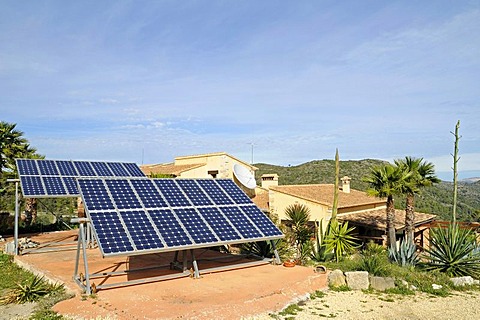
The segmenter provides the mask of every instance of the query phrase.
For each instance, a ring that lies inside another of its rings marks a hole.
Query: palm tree
[[[15,168],[15,159],[24,156],[28,154],[34,154],[36,150],[30,147],[28,140],[23,137],[23,132],[16,130],[16,124],[8,123],[4,121],[0,121],[0,178],[2,178],[5,172],[12,173]]]
[[[403,171],[397,166],[387,164],[382,166],[373,167],[368,176],[363,179],[364,182],[368,183],[369,187],[366,192],[369,194],[381,198],[387,198],[386,209],[387,235],[387,246],[395,250],[396,239],[396,235],[394,223],[395,218],[394,195],[399,194],[411,173]]]
[[[16,129],[16,124],[0,121],[0,181],[3,185],[3,178],[5,174],[10,175],[14,175],[16,170],[15,159],[18,158],[37,158],[42,157],[36,154],[36,149],[31,147],[27,139],[23,136],[23,132]],[[27,218],[27,223],[30,221],[34,221],[36,217],[37,205],[36,199],[26,199],[26,210],[27,216],[32,216]],[[5,190],[5,188],[1,186],[0,190]]]
[[[407,156],[403,159],[399,159],[395,160],[395,164],[406,173],[410,173],[408,180],[408,183],[402,184],[402,193],[406,195],[405,220],[405,235],[408,242],[414,243],[415,202],[415,194],[417,194],[425,187],[431,186],[435,183],[442,181],[435,176],[434,164],[423,160],[423,158],[415,158]]]

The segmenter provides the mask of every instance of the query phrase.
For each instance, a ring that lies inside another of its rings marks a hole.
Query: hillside
[[[275,173],[279,175],[279,185],[302,184],[334,183],[335,164],[334,160],[316,160],[295,166],[284,167],[261,163],[255,164],[259,169],[256,173],[257,183],[261,186],[261,175],[269,173]],[[449,220],[452,208],[453,191],[453,183],[449,182],[441,182],[441,183],[426,189],[416,198],[416,211],[437,214],[439,219],[445,220]],[[480,181],[474,182],[462,182],[459,183],[457,209],[457,216],[459,220],[466,221],[480,221]],[[362,180],[369,172],[371,167],[385,163],[384,161],[372,159],[358,160],[340,161],[340,176],[349,176],[351,179],[351,187],[358,190],[365,191],[367,186]],[[395,204],[397,208],[402,209],[404,204],[404,199],[401,197],[397,197]]]

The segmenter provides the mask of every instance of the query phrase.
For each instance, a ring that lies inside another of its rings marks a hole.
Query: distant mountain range
[[[334,183],[335,173],[335,164],[334,160],[316,160],[299,165],[286,167],[262,163],[253,164],[259,169],[256,173],[257,184],[261,186],[261,175],[269,173],[275,173],[279,175],[279,185],[304,184],[313,184]],[[416,198],[416,211],[421,212],[437,214],[439,219],[448,221],[451,217],[453,198],[453,183],[444,181],[430,188],[425,188]],[[458,191],[457,212],[457,219],[464,221],[480,221],[480,178],[470,178],[459,181]],[[347,176],[351,177],[351,188],[364,191],[368,188],[368,185],[361,180],[368,174],[373,166],[387,163],[385,161],[372,159],[365,159],[363,160],[356,160],[340,161],[340,177]],[[404,208],[404,197],[398,196],[395,200],[395,206],[399,209]]]

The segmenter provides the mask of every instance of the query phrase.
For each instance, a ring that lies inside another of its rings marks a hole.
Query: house
[[[306,205],[310,210],[310,221],[329,221],[332,213],[334,194],[334,184],[286,185],[278,185],[278,175],[262,175],[262,187],[257,187],[256,196],[253,200],[260,208],[276,217],[281,221],[289,220],[284,212],[288,206],[296,203]],[[386,240],[386,199],[377,198],[369,196],[364,192],[350,188],[350,177],[342,177],[338,195],[337,218],[341,221],[348,221],[350,225],[356,227],[356,236],[364,241],[372,240],[383,244]],[[420,213],[416,213],[415,224],[415,238],[418,245],[423,246],[428,234],[429,224],[434,220],[435,215]],[[398,240],[403,237],[405,214],[405,210],[396,210],[395,226]]]
[[[234,179],[233,167],[236,163],[247,168],[253,175],[257,168],[247,163],[224,152],[217,152],[219,153],[214,153],[195,155],[176,157],[173,163],[144,165],[140,166],[145,175],[150,176],[161,175],[182,178],[227,178]]]

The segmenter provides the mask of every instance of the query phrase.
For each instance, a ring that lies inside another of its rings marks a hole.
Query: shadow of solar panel
[[[45,195],[45,190],[40,177],[38,176],[21,176],[20,178],[21,182],[22,190],[25,197],[32,197]]]
[[[258,238],[262,237],[262,235],[253,224],[249,221],[241,210],[237,207],[220,207],[220,209],[234,226],[239,231],[243,238],[248,239]]]
[[[75,169],[71,161],[67,161],[59,160],[61,161],[56,161],[56,164],[58,168],[61,175],[64,176],[78,176],[78,174]]]
[[[164,246],[161,240],[154,227],[150,221],[145,211],[141,210],[132,210],[130,211],[122,211],[120,214],[129,233],[134,243],[137,250],[142,250],[157,249],[165,247]]]
[[[162,209],[158,210],[147,210],[163,238],[168,247],[173,247],[189,245],[193,244],[185,230],[182,227],[170,209]]]
[[[200,244],[218,242],[218,240],[202,219],[196,210],[192,208],[187,208],[185,209],[179,208],[177,209],[173,209],[175,214],[177,215],[195,243]]]
[[[78,183],[82,192],[85,207],[90,211],[105,210],[114,210],[114,205],[110,198],[106,188],[101,179],[79,179]]]
[[[31,159],[18,159],[16,160],[18,171],[20,176],[27,175],[39,175],[39,171],[37,166],[35,160]]]
[[[149,209],[152,208],[157,208],[168,207],[168,206],[159,193],[154,184],[152,180],[148,179],[134,179],[130,181],[136,191],[142,202],[145,208]]]
[[[132,188],[126,179],[108,179],[110,180],[105,180],[109,190],[118,209],[126,209],[141,208],[141,205],[136,196]]]
[[[131,175],[128,172],[121,163],[109,162],[107,163],[112,172],[113,172],[114,176],[123,177],[127,177]]]
[[[251,199],[231,180],[227,179],[218,179],[217,182],[236,204],[248,204],[252,203]]]
[[[230,198],[228,196],[219,186],[214,179],[203,179],[201,180],[197,180],[198,183],[214,202],[215,204],[220,205],[234,204]]]
[[[229,241],[238,240],[242,238],[233,227],[221,213],[218,208],[212,207],[203,207],[197,209],[203,217],[207,222],[218,237],[223,241]]]
[[[134,163],[123,163],[123,164],[125,168],[132,177],[144,177],[145,175],[138,166]]]
[[[66,194],[66,191],[62,181],[62,177],[42,177],[45,188],[47,194],[52,195],[62,195]]]
[[[97,175],[100,176],[107,177],[114,176],[114,175],[109,168],[106,163],[102,162],[91,162],[91,164]]]
[[[39,170],[41,175],[45,175],[58,176],[59,174],[58,170],[56,166],[55,161],[51,160],[43,160],[41,161],[37,161],[37,166],[38,164]]]
[[[97,235],[98,243],[100,248],[104,254],[123,253],[132,252],[134,249],[128,237],[127,233],[120,220],[116,212],[99,212],[90,214],[92,224]]]
[[[62,177],[64,184],[69,195],[78,195],[79,193],[76,181],[74,177]]]
[[[80,176],[87,177],[93,177],[97,176],[89,162],[81,161],[73,161],[73,163],[76,169]]]
[[[277,227],[259,208],[254,205],[249,206],[241,206],[241,210],[247,215],[266,237],[275,236],[281,236],[282,234],[280,230]]]
[[[192,203],[193,205],[198,206],[205,206],[213,204],[207,196],[197,184],[195,180],[189,179],[177,179],[176,181],[181,188]]]
[[[179,186],[175,182],[174,180],[168,179],[155,179],[154,182],[158,187],[168,204],[172,207],[190,207],[191,205],[187,198],[185,196]]]

